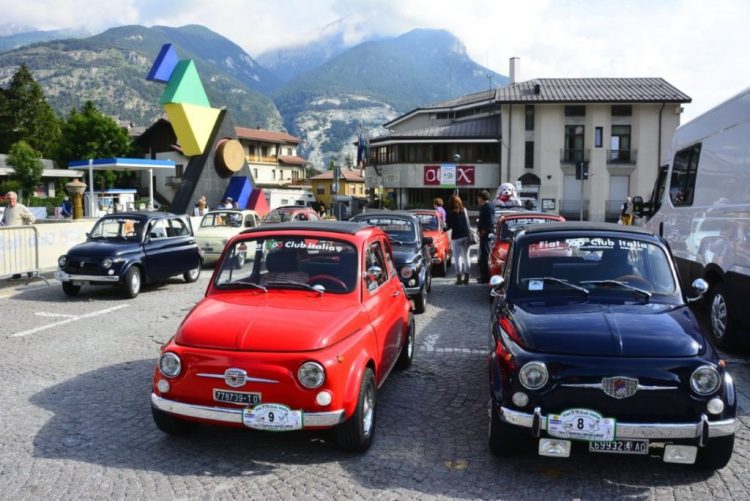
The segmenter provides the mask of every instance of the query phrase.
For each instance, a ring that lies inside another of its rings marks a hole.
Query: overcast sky
[[[127,24],[181,26],[187,24],[202,24],[234,41],[254,57],[268,49],[297,44],[316,38],[327,29],[342,27],[352,44],[367,37],[397,35],[415,28],[447,29],[463,41],[469,54],[476,62],[507,76],[509,57],[520,57],[522,80],[542,77],[662,77],[692,98],[693,102],[684,106],[683,123],[750,86],[747,33],[750,28],[750,1],[746,0],[464,0],[281,0],[272,1],[244,0],[0,0],[0,23],[13,23],[42,29],[83,28],[96,32],[115,26]]]

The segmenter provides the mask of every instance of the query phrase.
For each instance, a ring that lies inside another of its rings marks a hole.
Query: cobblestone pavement
[[[188,284],[176,279],[167,284],[147,288],[135,300],[124,300],[115,289],[86,287],[79,298],[65,298],[57,282],[7,285],[0,289],[0,316],[3,327],[0,344],[0,499],[322,499],[671,499],[750,499],[750,449],[748,427],[750,367],[746,354],[727,356],[740,392],[740,427],[731,464],[717,473],[705,473],[690,467],[665,464],[657,459],[575,453],[569,461],[539,457],[531,441],[513,459],[495,460],[487,448],[487,384],[485,352],[488,341],[489,307],[486,288],[477,284],[455,287],[452,278],[435,279],[426,314],[417,316],[417,349],[411,369],[391,376],[379,394],[376,440],[364,456],[339,452],[328,433],[301,432],[280,434],[207,427],[188,437],[174,438],[157,431],[150,416],[150,380],[159,345],[170,337],[186,313],[203,294],[211,270],[205,270],[198,283]]]

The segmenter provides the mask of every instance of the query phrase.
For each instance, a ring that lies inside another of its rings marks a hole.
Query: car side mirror
[[[371,267],[367,269],[367,272],[368,278],[374,281],[378,281],[380,278],[382,274],[382,269],[378,266],[371,266]]]
[[[639,217],[642,217],[644,212],[644,202],[642,197],[638,196],[634,196],[632,199],[632,204],[633,214]]]
[[[501,298],[501,299],[505,297],[505,291],[503,290],[505,286],[505,279],[500,275],[493,275],[490,279],[489,285],[491,286],[490,292],[490,296],[494,298]]]
[[[424,244],[422,245],[432,245],[433,243],[433,238],[431,237],[423,237],[422,243]]]
[[[708,291],[709,285],[705,280],[701,278],[696,278],[691,285],[692,287],[692,292],[697,295],[686,299],[689,302],[694,302],[702,298],[704,294]]]

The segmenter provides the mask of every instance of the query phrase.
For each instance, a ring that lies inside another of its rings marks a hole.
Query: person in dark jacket
[[[469,225],[468,216],[459,195],[452,195],[449,199],[446,214],[446,224],[451,230],[451,239],[452,255],[454,260],[456,273],[456,285],[468,284],[470,263],[469,258]]]
[[[478,283],[489,283],[489,236],[493,229],[494,210],[491,204],[489,204],[490,196],[488,191],[482,190],[477,197],[478,202],[480,206],[479,217],[477,228],[479,237],[479,254],[478,258],[479,272]]]

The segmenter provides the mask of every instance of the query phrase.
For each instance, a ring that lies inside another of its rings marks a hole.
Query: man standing
[[[494,210],[491,204],[489,204],[490,196],[488,191],[482,190],[477,197],[478,202],[480,206],[479,217],[477,228],[479,236],[479,251],[478,262],[480,275],[478,279],[479,283],[489,283],[489,236],[493,229],[493,222]]]
[[[6,194],[6,197],[8,204],[3,215],[2,224],[6,226],[17,226],[25,224],[30,225],[35,222],[35,217],[26,206],[17,202],[17,194],[11,191]]]
[[[621,208],[621,215],[620,219],[621,219],[623,225],[632,225],[632,217],[633,211],[631,197],[626,197],[625,201]]]

